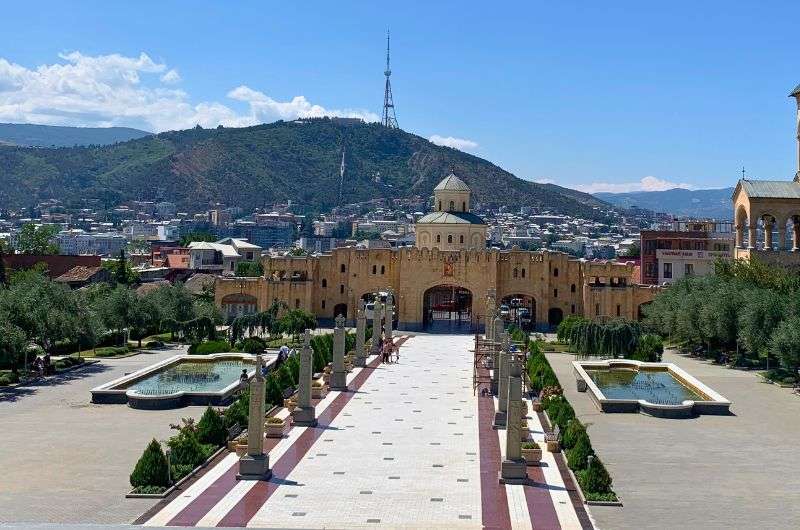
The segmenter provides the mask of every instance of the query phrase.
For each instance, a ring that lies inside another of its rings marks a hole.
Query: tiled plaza
[[[316,428],[292,427],[283,439],[267,439],[273,477],[268,481],[236,481],[237,456],[230,455],[177,495],[140,518],[139,522],[149,526],[168,526],[304,528],[584,528],[592,526],[586,513],[566,487],[554,455],[545,452],[542,467],[528,467],[532,485],[499,485],[497,474],[505,442],[504,431],[490,428],[495,405],[492,399],[473,392],[472,375],[472,336],[416,335],[403,342],[399,364],[379,364],[374,357],[367,368],[354,370],[348,377],[350,392],[331,392],[315,406],[320,423]],[[543,440],[543,428],[536,414],[528,419],[534,439]]]

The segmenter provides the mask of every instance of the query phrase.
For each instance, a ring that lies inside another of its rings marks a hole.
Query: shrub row
[[[612,480],[601,461],[595,454],[585,427],[576,417],[574,410],[563,395],[563,391],[548,361],[535,342],[531,342],[530,354],[527,360],[527,370],[533,389],[539,391],[542,405],[554,425],[558,425],[562,434],[562,445],[566,453],[568,465],[575,473],[581,487],[588,500],[616,500],[616,496],[611,488]]]
[[[203,342],[194,343],[189,346],[188,353],[191,355],[206,355],[220,353],[230,352],[232,348],[226,340],[211,340]]]

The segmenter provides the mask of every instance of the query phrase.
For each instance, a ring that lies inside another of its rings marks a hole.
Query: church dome
[[[434,191],[462,191],[469,192],[470,188],[466,184],[464,181],[459,178],[452,172],[447,176],[434,188]]]

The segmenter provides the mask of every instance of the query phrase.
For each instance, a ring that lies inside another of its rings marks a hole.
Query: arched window
[[[449,210],[452,211],[455,209],[454,205],[454,201],[450,201],[449,206]]]
[[[385,267],[386,266],[382,265],[381,266],[380,274],[383,275],[385,274]]]
[[[557,267],[553,269],[553,275],[554,277],[558,277],[559,275],[559,270]]]
[[[438,211],[441,211],[442,209],[442,204],[440,200],[438,203]]]
[[[342,283],[340,286],[340,294],[344,294],[345,287]]]
[[[377,267],[378,266],[374,265],[372,267],[372,273],[373,275],[377,273]]]
[[[322,279],[322,283],[321,281],[322,288],[326,288],[327,286],[327,281],[326,279]]]
[[[448,241],[446,242],[451,243],[453,242],[453,238],[452,235],[448,235]]]
[[[441,242],[441,236],[442,235],[438,234],[436,236],[436,242],[439,243]]]
[[[621,316],[621,305],[619,304],[617,304],[616,309],[616,315],[617,317]]]
[[[553,292],[554,294],[554,298],[557,298],[558,296],[558,289],[556,288],[555,287]]]
[[[512,276],[513,278],[517,278],[518,276],[518,269],[515,267],[513,270]]]
[[[325,309],[326,305],[326,301],[324,300],[322,300],[321,303],[321,308],[324,309]]]
[[[524,278],[526,277],[526,270],[527,269],[523,268],[521,270],[521,277]]]
[[[460,239],[460,244],[463,244],[464,242],[464,237],[462,234],[459,239]]]
[[[340,267],[340,272],[345,274],[346,270],[345,264],[341,264]]]
[[[571,284],[571,293],[575,293],[576,291],[576,286],[573,282],[573,284]]]
[[[462,212],[466,212],[466,202],[462,202]]]
[[[300,307],[300,299],[295,299],[295,309],[299,309]]]
[[[571,307],[571,313],[574,314],[575,314],[575,304],[572,304]]]

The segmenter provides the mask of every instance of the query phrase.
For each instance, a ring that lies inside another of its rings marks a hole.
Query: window
[[[464,202],[462,202],[462,212],[466,212],[466,203]]]
[[[346,270],[345,264],[341,264],[340,267],[340,272],[345,274]]]
[[[436,242],[439,243],[441,242],[441,236],[442,235],[438,234],[436,236]]]
[[[573,283],[570,288],[572,294],[576,292],[576,285]]]
[[[345,287],[342,283],[340,286],[340,294],[344,294]]]
[[[621,316],[621,306],[622,305],[618,304],[616,306],[616,315],[617,317]]]
[[[453,243],[453,239],[452,235],[448,235],[448,243]]]
[[[442,209],[442,204],[440,200],[438,203],[438,211],[441,211]]]
[[[672,278],[672,263],[664,263],[663,266],[663,277],[666,278]]]
[[[377,273],[377,267],[378,266],[374,265],[372,267],[372,273],[373,275]]]
[[[455,209],[454,202],[455,201],[450,201],[449,206],[449,210],[452,211]]]
[[[554,295],[553,293],[554,298],[558,298],[558,289],[556,288],[555,287],[553,291]]]
[[[385,266],[383,265],[381,265],[380,274],[383,275],[385,274]]]
[[[690,276],[694,274],[693,264],[689,263],[685,263],[685,276]]]
[[[575,314],[576,307],[575,304],[572,304],[571,307],[571,313],[574,314]]]
[[[300,307],[300,299],[295,299],[295,309],[299,309]]]
[[[463,244],[464,242],[464,237],[462,234],[459,239],[460,244]]]
[[[553,271],[553,275],[554,277],[558,277],[559,275],[559,270],[556,266]]]
[[[516,268],[514,268],[512,274],[513,279],[518,277],[518,269]]]
[[[596,316],[599,316],[600,314],[600,305],[601,304],[597,303],[595,305],[595,312]]]
[[[325,309],[326,305],[326,301],[324,300],[322,300],[321,303],[321,308],[324,309]]]
[[[521,270],[521,277],[524,278],[526,277],[526,270],[527,269],[523,268]]]
[[[322,288],[326,288],[327,286],[327,281],[326,279],[322,279],[322,283],[321,281]]]

